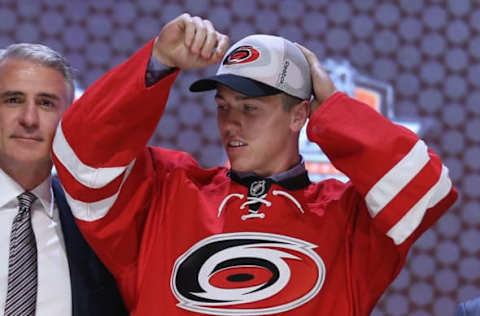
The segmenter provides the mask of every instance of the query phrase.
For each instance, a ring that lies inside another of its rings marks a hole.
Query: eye
[[[220,103],[218,103],[217,106],[217,111],[224,111],[228,109],[227,105]]]
[[[41,99],[37,101],[37,104],[41,106],[41,107],[50,108],[54,108],[55,106],[54,102],[50,101],[52,100],[46,99]]]
[[[7,97],[9,98],[4,99],[4,103],[11,104],[18,104],[23,102],[23,99],[21,97],[13,96],[11,97]]]
[[[245,104],[244,107],[244,111],[250,113],[255,111],[259,108],[257,107],[249,104]]]

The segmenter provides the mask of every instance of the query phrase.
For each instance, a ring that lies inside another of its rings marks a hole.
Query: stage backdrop
[[[347,63],[359,79],[363,77],[389,90],[391,108],[387,114],[394,120],[415,123],[424,139],[443,158],[460,193],[460,202],[415,244],[405,268],[378,304],[373,315],[439,315],[452,316],[457,302],[480,295],[480,1],[474,0],[282,0],[209,0],[131,0],[0,0],[0,48],[15,42],[39,42],[50,46],[66,55],[76,69],[79,88],[86,88],[101,75],[122,61],[154,36],[164,23],[185,12],[211,19],[218,29],[230,35],[233,42],[250,33],[277,34],[305,44],[323,60],[331,59],[340,63]],[[197,77],[216,72],[213,67],[206,70],[183,72],[176,81],[166,112],[152,140],[152,144],[189,151],[206,167],[225,162],[214,117],[215,107],[212,94],[193,94],[186,89]]]

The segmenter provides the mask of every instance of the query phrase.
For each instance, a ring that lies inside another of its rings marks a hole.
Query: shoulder
[[[162,165],[164,168],[169,169],[180,168],[199,167],[197,162],[189,153],[181,151],[173,150],[168,149],[159,147],[148,147],[147,151],[149,151],[155,165]]]
[[[326,202],[337,201],[344,199],[348,197],[353,198],[358,198],[358,194],[351,182],[343,182],[332,178],[330,178],[319,182],[313,183],[308,187],[306,193],[309,198],[309,200],[318,202],[322,201]]]
[[[161,172],[161,174],[170,173],[176,176],[180,174],[186,177],[200,185],[215,184],[223,183],[226,181],[228,169],[224,166],[219,166],[208,169],[202,168],[192,155],[186,152],[180,151],[157,147],[148,147],[153,164],[154,169]]]
[[[66,199],[63,187],[57,175],[55,175],[51,177],[51,186],[57,206],[60,209],[69,209]]]

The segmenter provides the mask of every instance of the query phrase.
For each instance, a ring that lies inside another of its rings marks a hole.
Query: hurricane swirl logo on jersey
[[[172,291],[179,302],[176,306],[193,312],[211,315],[269,315],[288,311],[297,308],[313,299],[321,290],[325,277],[325,266],[323,261],[313,249],[318,246],[299,239],[274,234],[251,232],[242,232],[213,235],[197,243],[177,259],[172,271],[171,282]]]
[[[258,50],[251,46],[240,46],[227,55],[223,62],[223,65],[226,65],[239,64],[251,62],[259,58],[260,54]]]

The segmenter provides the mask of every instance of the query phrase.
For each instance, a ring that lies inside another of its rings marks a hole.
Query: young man
[[[73,100],[74,94],[73,78],[71,68],[63,57],[46,46],[34,44],[15,44],[7,47],[0,55],[0,188],[0,221],[2,225],[0,236],[0,315],[126,315],[126,311],[113,278],[88,246],[77,227],[57,179],[50,178],[52,163],[50,154],[53,137],[58,123],[63,113]]]
[[[365,105],[338,92],[312,52],[281,38],[262,35],[250,36],[235,44],[224,57],[216,76],[195,82],[190,88],[195,91],[215,89],[220,133],[232,168],[203,169],[186,153],[145,146],[160,118],[178,69],[206,66],[220,59],[226,47],[226,38],[214,30],[210,22],[185,14],[166,25],[157,38],[100,80],[65,115],[54,141],[54,160],[82,230],[119,282],[122,293],[133,315],[369,315],[376,301],[401,269],[408,250],[416,238],[436,221],[456,199],[456,193],[440,160],[416,135],[392,123]],[[336,166],[351,178],[347,184],[332,180],[310,184],[298,150],[298,133],[309,116],[308,136],[321,146]],[[150,86],[154,64],[160,62],[166,66],[159,81]]]

